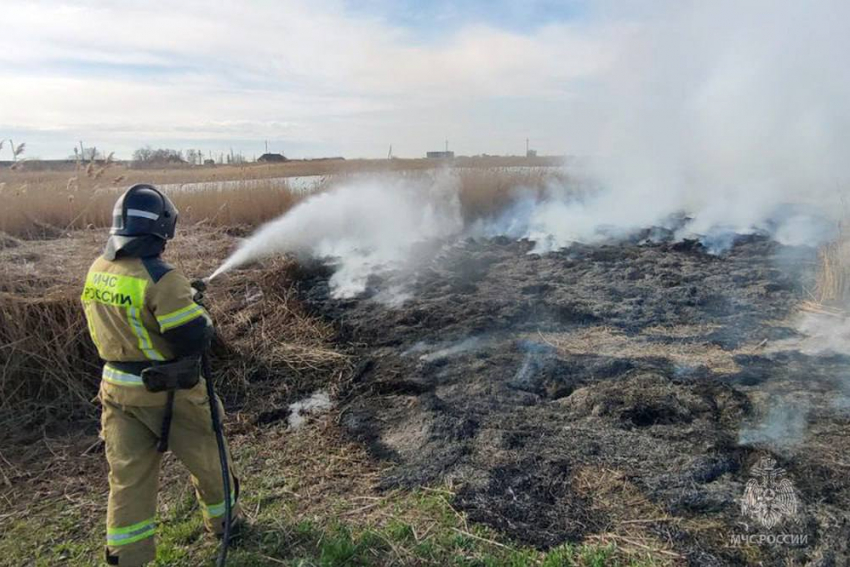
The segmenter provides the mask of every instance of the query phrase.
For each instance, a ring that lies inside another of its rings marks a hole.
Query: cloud
[[[604,0],[568,3],[566,12],[546,0],[524,3],[437,3],[427,9],[413,2],[371,2],[289,0],[285,1],[187,0],[164,7],[157,3],[110,0],[38,0],[4,5],[0,31],[8,48],[0,50],[0,136],[27,140],[32,153],[64,157],[78,138],[125,155],[142,144],[225,149],[232,144],[249,154],[262,148],[264,138],[276,141],[293,155],[344,154],[352,157],[385,155],[391,142],[397,155],[414,156],[441,146],[446,136],[459,153],[522,153],[526,136],[544,153],[575,153],[613,156],[628,179],[642,179],[647,191],[659,184],[680,184],[688,172],[715,186],[772,169],[789,184],[808,182],[840,168],[849,141],[848,70],[843,55],[850,46],[842,25],[850,15],[850,5],[840,0],[788,1]]]
[[[614,52],[613,35],[588,30],[576,23],[553,23],[529,30],[511,31],[475,21],[462,22],[443,34],[422,35],[418,29],[403,27],[370,12],[358,12],[342,2],[198,2],[190,0],[164,7],[153,3],[79,1],[72,4],[47,0],[6,5],[0,31],[13,50],[0,51],[0,81],[3,85],[0,129],[37,133],[67,131],[72,139],[80,135],[100,140],[99,145],[131,143],[126,138],[164,141],[247,139],[262,136],[282,138],[331,151],[345,149],[361,155],[387,146],[392,136],[370,142],[362,127],[384,132],[394,126],[396,142],[417,154],[446,136],[464,137],[464,124],[456,122],[457,109],[505,99],[550,100],[569,96],[572,82],[593,75],[610,63]],[[424,116],[432,127],[417,140],[404,138],[406,125],[415,130]]]

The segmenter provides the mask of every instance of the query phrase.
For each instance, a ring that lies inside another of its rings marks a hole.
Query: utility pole
[[[445,142],[445,152],[448,153],[449,143],[448,139],[446,139]]]
[[[388,155],[387,159],[390,160],[393,158],[392,149],[392,144],[390,144],[389,148]]]
[[[268,140],[266,140],[265,143],[265,153],[268,154],[269,152],[268,144]]]
[[[526,138],[526,156],[528,156],[529,148],[529,138]]]

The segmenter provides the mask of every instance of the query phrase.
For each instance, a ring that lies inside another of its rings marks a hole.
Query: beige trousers
[[[102,391],[102,436],[105,442],[107,459],[109,466],[109,495],[107,517],[107,563],[123,566],[141,566],[155,559],[156,514],[160,464],[163,455],[156,450],[165,406],[144,407],[121,405]],[[223,532],[224,498],[220,463],[215,436],[211,424],[210,407],[205,393],[203,396],[176,396],[169,439],[169,448],[189,470],[207,529],[216,534]],[[233,491],[231,498],[235,518],[237,514],[238,481],[228,453]],[[224,413],[220,400],[216,399],[222,417]]]

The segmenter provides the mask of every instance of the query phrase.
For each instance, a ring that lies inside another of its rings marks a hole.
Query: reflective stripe
[[[105,364],[102,375],[102,379],[107,382],[112,384],[126,386],[143,386],[143,380],[141,376],[136,375],[123,372],[109,366]]]
[[[119,528],[107,528],[107,544],[114,547],[130,544],[145,539],[154,535],[156,527],[155,517],[130,526]]]
[[[214,505],[208,506],[201,501],[200,504],[202,508],[203,514],[208,518],[215,518],[224,515],[225,511],[225,502],[223,501],[219,503]],[[235,492],[231,492],[231,507],[236,506],[236,501]]]
[[[127,216],[146,218],[152,220],[158,220],[159,216],[158,214],[136,209],[127,209]]]
[[[189,322],[200,316],[204,316],[205,312],[201,305],[193,304],[186,307],[162,316],[157,316],[157,321],[160,326],[160,330],[163,332]]]
[[[151,341],[150,336],[139,317],[138,310],[134,307],[127,307],[127,313],[128,321],[138,339],[138,345],[148,359],[160,361],[165,360],[163,356],[154,347]]]

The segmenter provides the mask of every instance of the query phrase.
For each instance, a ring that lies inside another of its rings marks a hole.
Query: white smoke
[[[744,425],[739,434],[740,444],[769,445],[775,448],[788,448],[798,446],[804,441],[808,430],[807,421],[812,408],[804,393],[798,392],[784,392],[780,389],[772,393],[767,410],[759,421]],[[801,336],[774,342],[765,350],[769,353],[798,352],[808,356],[850,356],[850,320],[838,314],[803,312],[793,322]],[[850,411],[850,373],[845,370],[835,372],[830,378],[834,386],[830,402],[831,407],[841,412]]]
[[[570,148],[587,157],[578,176],[582,190],[553,186],[539,200],[523,201],[479,232],[489,234],[499,232],[536,241],[536,252],[545,252],[578,242],[591,243],[620,238],[654,225],[676,230],[676,238],[699,238],[711,252],[720,253],[731,247],[736,234],[766,233],[785,245],[815,245],[833,237],[850,182],[850,67],[845,62],[850,43],[845,27],[850,18],[850,2],[823,0],[802,3],[790,0],[711,1],[681,0],[606,2],[595,12],[597,26],[628,29],[613,63],[588,84],[572,93],[572,127],[568,129]]]
[[[365,291],[369,276],[389,268],[395,269],[413,258],[416,244],[454,235],[462,229],[462,223],[455,176],[438,172],[433,178],[416,181],[399,178],[360,179],[340,186],[334,190],[311,197],[282,216],[262,227],[241,245],[211,277],[215,277],[237,266],[276,254],[289,253],[329,259],[336,262],[336,270],[330,281],[333,297],[351,297]]]
[[[793,0],[657,0],[604,3],[595,13],[597,25],[629,29],[611,66],[572,94],[573,127],[567,131],[571,149],[589,157],[590,172],[602,190],[593,197],[571,201],[554,194],[527,211],[528,235],[537,241],[540,252],[578,241],[593,242],[665,222],[681,212],[695,218],[678,235],[706,237],[711,247],[721,252],[728,235],[762,230],[789,244],[814,243],[825,237],[824,221],[834,221],[850,174],[850,68],[845,62],[850,45],[845,23],[850,20],[850,3],[840,0],[800,2]],[[789,203],[810,207],[818,213],[775,221],[777,207]]]
[[[425,344],[419,343],[407,352],[409,353],[427,351],[419,356],[419,360],[426,362],[431,362],[460,355],[469,352],[480,350],[489,346],[490,341],[484,339],[480,337],[470,337],[447,345],[439,346],[434,350]]]
[[[772,351],[797,350],[804,354],[811,356],[830,355],[841,355],[850,356],[850,320],[842,316],[809,312],[802,312],[794,321],[796,329],[801,333],[801,337],[778,341],[773,344]],[[848,378],[848,390],[850,390],[850,378]]]
[[[817,244],[832,236],[850,174],[850,67],[845,60],[850,47],[846,24],[850,19],[850,3],[843,0],[751,0],[744,2],[729,0],[638,0],[627,2],[601,2],[583,25],[620,32],[613,62],[581,85],[567,85],[572,95],[567,103],[569,149],[587,157],[581,172],[569,171],[577,185],[551,187],[540,198],[521,198],[498,218],[463,228],[457,196],[457,181],[451,174],[439,175],[429,187],[407,180],[389,178],[355,182],[307,201],[254,235],[215,274],[273,253],[292,252],[339,259],[331,284],[335,296],[348,297],[365,290],[369,276],[390,266],[415,262],[416,243],[462,234],[508,236],[533,240],[541,253],[579,242],[590,243],[625,237],[641,229],[658,226],[675,230],[677,238],[700,238],[710,252],[721,253],[733,244],[735,234],[763,232],[788,245]]]
[[[778,397],[770,406],[766,414],[759,423],[743,426],[739,433],[739,445],[765,445],[782,449],[795,447],[804,441],[807,430],[807,421],[810,411],[809,403],[804,400],[793,400],[782,397]]]
[[[309,416],[321,413],[331,409],[334,406],[327,391],[322,390],[318,390],[308,397],[293,403],[289,407],[290,412],[288,418],[288,424],[290,428],[297,429],[305,423]]]

